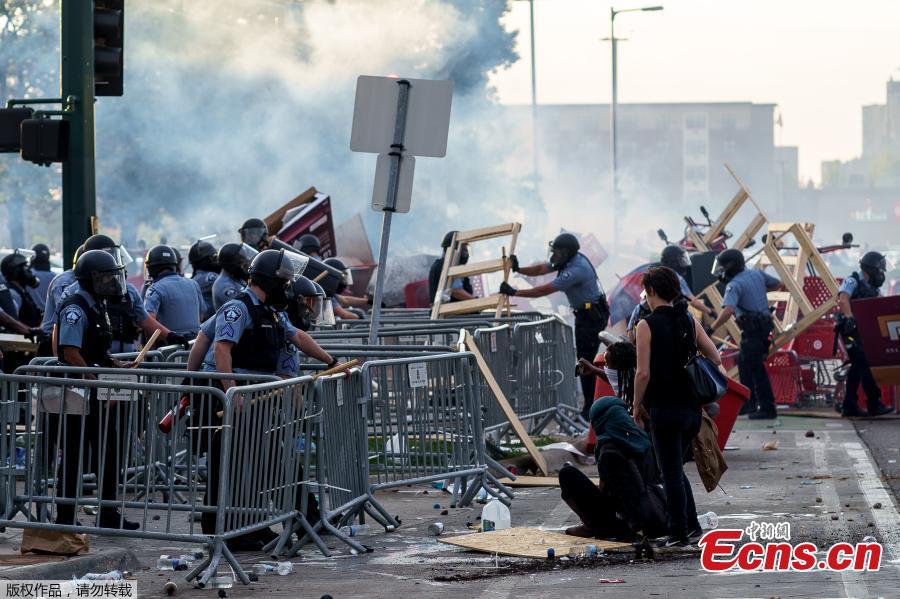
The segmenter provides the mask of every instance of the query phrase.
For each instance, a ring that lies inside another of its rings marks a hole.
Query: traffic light
[[[22,121],[32,118],[33,113],[33,109],[25,107],[7,108],[0,109],[0,152],[18,152],[21,147],[21,137],[20,130]]]
[[[123,53],[124,25],[124,0],[94,0],[94,36],[95,96],[123,96],[123,75],[124,57]]]
[[[69,136],[69,121],[42,117],[25,119],[21,123],[21,158],[47,167],[54,162],[63,162],[68,158]]]

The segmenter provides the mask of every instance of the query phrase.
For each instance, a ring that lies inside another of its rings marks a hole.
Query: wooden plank
[[[433,320],[438,318],[442,305],[442,298],[447,282],[447,274],[456,252],[456,240],[459,232],[453,234],[449,247],[444,254],[444,259],[437,289],[433,301],[432,310],[430,318]]]
[[[756,215],[748,226],[735,242],[731,243],[729,247],[742,250],[745,249],[750,242],[763,226],[766,222],[766,217],[760,213]]]
[[[700,295],[706,295],[712,305],[714,310],[719,313],[723,310],[722,306],[723,298],[714,284],[706,288]],[[739,328],[736,323],[733,317],[727,320],[723,325],[736,344],[740,344],[741,338],[741,333]]]
[[[496,308],[500,299],[500,294],[493,294],[486,297],[443,304],[441,305],[437,316],[441,316],[479,312],[483,310]]]
[[[487,273],[498,272],[504,269],[504,259],[498,259],[452,266],[449,270],[447,275],[449,279],[462,278]]]
[[[703,235],[705,244],[708,245],[718,237],[725,229],[727,225],[734,217],[748,197],[747,191],[741,187],[707,232]]]
[[[500,301],[495,313],[496,318],[501,317],[504,306],[509,317],[511,313],[511,298],[508,296],[501,296]],[[515,254],[518,234],[521,230],[521,224],[517,223],[513,223],[514,225],[511,238],[509,255]],[[502,259],[504,264],[504,282],[509,282],[510,266],[507,256],[505,247],[504,246]]]
[[[786,291],[768,291],[767,294],[768,300],[771,302],[786,302],[791,299],[791,294]]]
[[[833,309],[836,304],[836,298],[833,298],[817,308],[805,314],[803,318],[789,327],[785,327],[785,333],[774,338],[770,351],[770,355],[797,337],[810,326]]]
[[[503,236],[512,234],[518,223],[506,223],[508,224],[499,225],[466,231],[462,231],[457,234],[457,240],[461,243],[469,243]]]
[[[588,544],[595,546],[598,552],[622,550],[633,551],[633,545],[626,543],[570,536],[563,533],[527,527],[516,527],[496,531],[464,534],[456,536],[438,537],[439,542],[478,552],[525,558],[547,559],[547,550],[552,547],[557,557],[569,556],[573,552],[580,555],[586,552]]]
[[[513,430],[522,442],[528,453],[534,460],[540,472],[545,475],[549,473],[544,457],[537,448],[506,398],[485,361],[474,339],[468,331],[464,329],[463,333],[466,347],[474,356],[481,372],[493,395]]]
[[[506,477],[499,479],[500,484],[510,487],[559,487],[559,477],[545,476],[531,476],[517,475],[516,479],[512,480]],[[599,478],[590,478],[595,485],[599,485]]]
[[[792,295],[794,300],[798,302],[805,315],[814,310],[802,289],[797,283],[793,276],[793,274],[780,259],[778,252],[769,240],[764,247],[764,251],[772,263],[772,267],[776,270],[782,283]]]
[[[708,246],[701,235],[692,227],[688,226],[687,231],[687,235],[699,252],[710,251]]]
[[[28,353],[32,353],[37,350],[38,344],[31,341],[21,335],[6,333],[0,333],[0,349],[7,351],[16,351]]]

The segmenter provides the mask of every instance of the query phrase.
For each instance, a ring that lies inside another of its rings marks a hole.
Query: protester
[[[441,257],[435,260],[430,267],[428,279],[429,289],[429,298],[434,302],[448,250],[457,231],[448,231],[441,242],[442,253]],[[459,277],[451,279],[450,289],[445,291],[448,298],[441,301],[453,302],[474,299],[474,290],[469,277]],[[450,266],[467,264],[469,257],[468,244],[461,244],[458,251],[456,264]]]
[[[691,318],[684,302],[673,303],[680,296],[679,283],[675,272],[666,267],[652,267],[643,275],[642,284],[652,313],[637,325],[636,333],[637,347],[633,418],[638,427],[645,428],[644,407],[649,411],[649,427],[667,498],[668,536],[659,543],[660,547],[685,546],[701,532],[691,487],[683,468],[683,460],[700,428],[701,416],[685,367],[694,346],[715,364],[721,365],[721,359],[714,345],[698,322]]]

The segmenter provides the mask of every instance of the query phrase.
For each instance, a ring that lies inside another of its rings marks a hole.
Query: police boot
[[[869,413],[859,408],[858,403],[854,397],[853,401],[845,400],[842,405],[841,412],[841,417],[868,417]]]

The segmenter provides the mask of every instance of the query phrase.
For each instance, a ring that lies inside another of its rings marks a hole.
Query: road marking
[[[841,508],[842,506],[834,480],[831,476],[835,473],[829,465],[827,454],[827,447],[833,447],[828,431],[821,433],[821,439],[807,442],[800,435],[801,431],[795,431],[798,447],[803,446],[812,447],[814,467],[817,475],[830,477],[822,480],[817,489],[823,501],[823,505],[831,509],[837,513],[839,520],[835,526],[840,533],[841,538],[849,541],[850,531]],[[861,599],[869,599],[869,593],[861,574],[849,571],[841,571],[841,578],[845,596]],[[819,547],[820,551],[827,548]]]
[[[889,554],[895,568],[900,569],[900,517],[890,493],[886,489],[874,467],[867,450],[858,442],[844,443],[843,446],[852,460],[854,467],[859,477],[859,485],[864,495],[877,528],[882,538],[882,544]],[[876,503],[881,503],[881,509],[876,509],[872,506]]]

